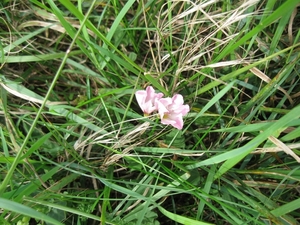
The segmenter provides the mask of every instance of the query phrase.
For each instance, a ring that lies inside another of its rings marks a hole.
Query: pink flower
[[[161,93],[157,93],[156,95],[155,91],[152,86],[149,86],[145,89],[147,90],[141,90],[136,92],[135,95],[138,103],[145,115],[148,115],[157,110],[157,101],[164,95]]]
[[[183,128],[183,119],[182,117],[186,115],[190,110],[189,106],[187,105],[183,105],[184,101],[182,95],[178,94],[176,94],[171,98],[162,98],[157,101],[157,105],[159,114],[161,119],[161,123],[167,125],[171,125],[176,128],[180,130]]]

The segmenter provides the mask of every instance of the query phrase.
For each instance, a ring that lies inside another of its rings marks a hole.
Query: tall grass
[[[299,72],[299,1],[291,0],[281,1],[228,1],[207,0],[203,1],[107,1],[31,0],[27,2],[7,1],[0,3],[0,45],[1,76],[0,123],[1,148],[0,155],[0,224],[113,224],[118,225],[143,224],[299,224],[300,139]],[[145,117],[138,106],[134,94],[150,85],[167,97],[180,92],[191,109],[184,119],[184,128],[180,130],[162,124],[156,116]]]

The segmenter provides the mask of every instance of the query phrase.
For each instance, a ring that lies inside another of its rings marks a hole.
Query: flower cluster
[[[176,128],[180,130],[183,128],[183,117],[190,111],[190,107],[187,105],[183,105],[184,101],[183,100],[183,96],[179,94],[175,94],[172,98],[168,97],[163,99],[163,93],[156,93],[152,86],[148,86],[145,90],[136,91],[135,95],[138,103],[140,107],[146,116],[156,111],[157,111],[161,119],[161,123],[167,125],[171,125]]]

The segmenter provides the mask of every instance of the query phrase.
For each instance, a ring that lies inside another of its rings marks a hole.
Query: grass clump
[[[0,124],[1,147],[0,158],[0,224],[127,224],[299,224],[299,183],[300,179],[299,136],[299,92],[299,2],[294,0],[278,1],[147,1],[48,1],[31,0],[27,2],[5,1],[1,3],[0,32],[1,77]],[[151,85],[168,98],[179,92],[191,109],[184,119],[184,128],[180,130],[161,124],[156,115],[144,117],[136,101],[134,93]]]

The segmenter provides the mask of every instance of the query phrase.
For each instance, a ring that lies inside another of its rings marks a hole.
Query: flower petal
[[[187,105],[183,105],[184,101],[183,100],[183,96],[179,94],[175,94],[172,98],[162,98],[158,100],[157,107],[161,119],[161,123],[167,125],[171,125],[176,128],[180,130],[183,128],[183,119],[182,117],[186,115],[190,110],[190,107]]]
[[[148,114],[148,115],[157,110],[157,106],[156,102],[164,95],[161,93],[156,94],[155,91],[152,86],[149,86],[145,89],[147,90],[141,90],[136,92],[135,95],[138,103],[144,114]]]

